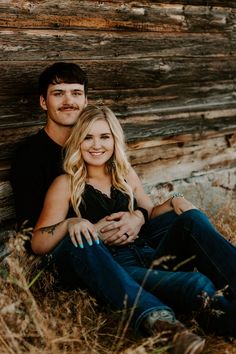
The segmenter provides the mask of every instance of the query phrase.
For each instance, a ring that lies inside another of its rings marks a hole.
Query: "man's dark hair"
[[[88,81],[86,71],[82,70],[80,66],[74,63],[58,62],[48,67],[43,71],[39,77],[39,83],[38,81],[39,90],[39,94],[43,96],[46,100],[47,92],[48,88],[50,84],[71,83],[78,83],[84,86],[85,96],[87,95],[88,87]]]

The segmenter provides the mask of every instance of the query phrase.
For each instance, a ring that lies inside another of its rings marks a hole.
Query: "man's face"
[[[46,101],[43,96],[40,96],[40,104],[43,109],[47,111],[47,118],[49,124],[55,124],[61,126],[69,127],[74,125],[77,121],[80,114],[82,110],[87,104],[87,98],[84,91],[84,85],[76,83],[62,83],[58,84],[50,84],[48,88]]]

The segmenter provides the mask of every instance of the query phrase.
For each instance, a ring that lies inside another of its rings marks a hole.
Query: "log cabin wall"
[[[210,197],[212,191],[224,198],[226,191],[235,191],[236,179],[236,84],[235,80],[236,66],[236,0],[203,0],[127,1],[29,0],[0,0],[0,65],[1,71],[0,102],[1,106],[0,115],[0,222],[4,222],[14,216],[11,188],[8,181],[11,156],[18,143],[27,136],[35,132],[44,124],[45,118],[38,104],[37,81],[39,73],[47,66],[56,61],[68,61],[77,63],[87,70],[89,78],[89,102],[103,102],[113,109],[121,120],[126,133],[130,160],[142,179],[146,189],[156,201],[166,193],[174,189],[182,191],[199,203],[201,198]]]

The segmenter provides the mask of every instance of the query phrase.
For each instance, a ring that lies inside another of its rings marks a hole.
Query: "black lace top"
[[[104,217],[113,213],[121,211],[128,211],[128,196],[111,186],[111,192],[110,197],[93,187],[92,185],[86,184],[85,190],[83,196],[83,200],[80,206],[81,216],[86,219],[93,223],[97,222]]]

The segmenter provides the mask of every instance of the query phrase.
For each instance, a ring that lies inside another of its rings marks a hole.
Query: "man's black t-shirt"
[[[16,152],[12,162],[11,175],[11,182],[14,194],[16,215],[18,226],[21,226],[23,222],[27,220],[27,226],[34,227],[41,212],[43,205],[45,195],[50,185],[55,178],[62,173],[62,147],[56,143],[48,136],[44,130],[40,130],[37,134],[30,136],[19,148]]]

